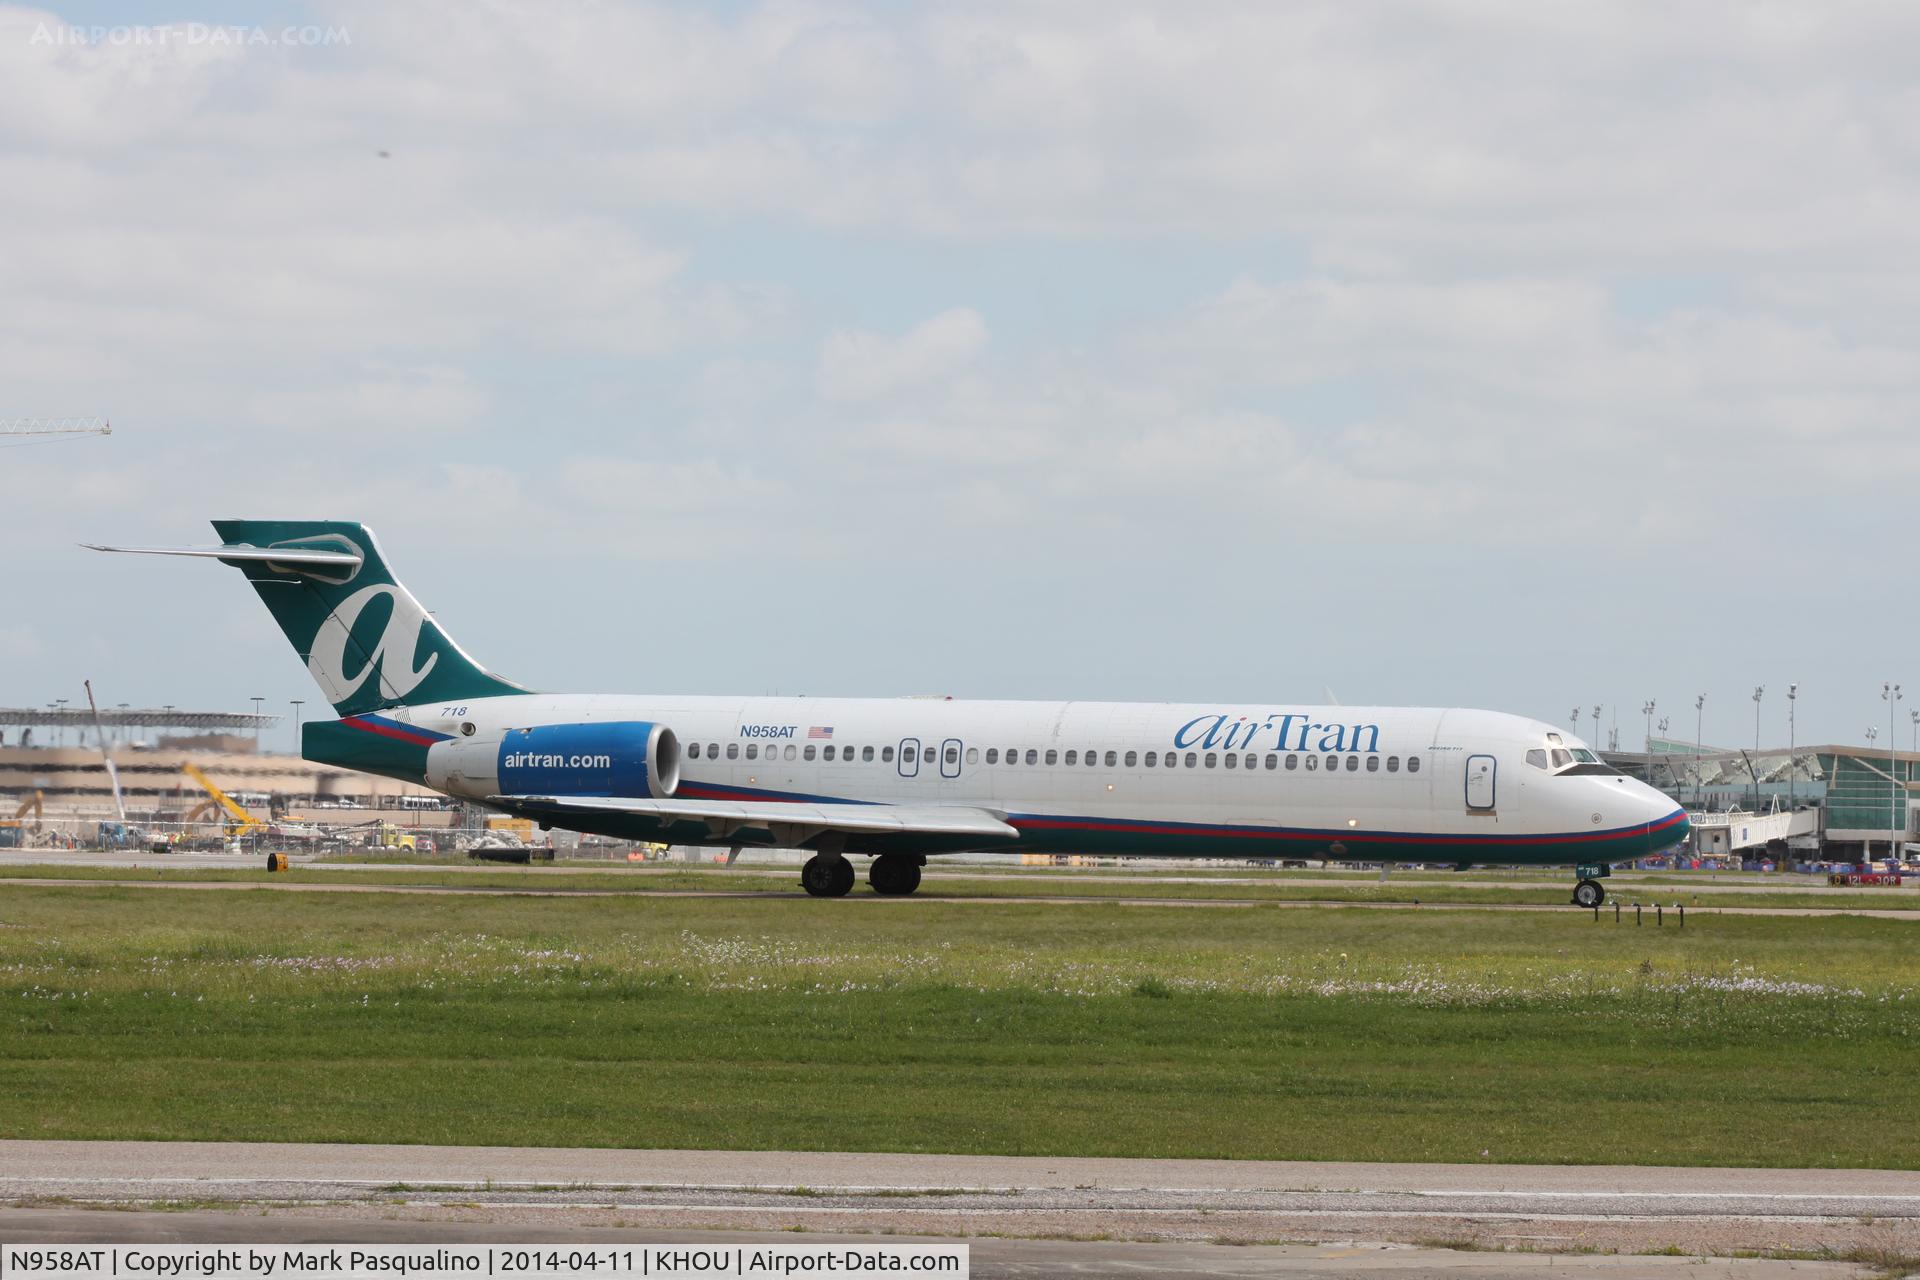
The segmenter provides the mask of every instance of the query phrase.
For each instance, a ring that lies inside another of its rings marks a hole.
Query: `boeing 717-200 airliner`
[[[244,571],[340,717],[303,726],[304,758],[400,779],[550,826],[646,842],[813,850],[800,875],[809,895],[842,897],[856,881],[847,854],[870,855],[869,882],[878,894],[912,894],[928,856],[962,851],[1069,852],[1160,857],[1576,866],[1575,903],[1597,907],[1610,866],[1676,845],[1688,835],[1688,816],[1664,794],[1605,765],[1580,741],[1532,718],[1471,709],[1333,706],[544,694],[531,692],[478,666],[390,573],[373,533],[358,522],[215,521],[220,546],[95,548],[212,558]]]

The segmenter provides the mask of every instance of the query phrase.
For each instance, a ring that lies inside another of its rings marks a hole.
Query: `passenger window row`
[[[987,748],[983,756],[986,765],[1059,767],[1194,768],[1258,771],[1304,771],[1396,773],[1402,769],[1400,756],[1279,753],[1117,751]],[[817,749],[811,742],[805,746],[770,744],[765,747],[765,759],[855,762],[871,762],[894,763],[896,748],[829,744]],[[940,751],[936,748],[900,747],[900,764],[935,763]],[[725,759],[761,759],[759,742],[725,744]],[[722,748],[720,743],[692,743],[685,749],[688,759],[721,759]],[[1412,754],[1404,759],[1406,773],[1419,773],[1422,758]],[[945,747],[946,765],[959,764],[959,748]],[[980,759],[977,749],[968,749],[967,762],[972,765]],[[1528,752],[1529,763],[1534,763],[1535,752]]]

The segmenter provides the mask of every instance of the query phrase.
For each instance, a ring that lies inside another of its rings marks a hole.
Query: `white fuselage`
[[[1304,856],[1356,860],[1545,863],[1620,861],[1675,844],[1687,834],[1684,813],[1664,794],[1594,762],[1581,743],[1545,723],[1497,712],[1439,708],[751,697],[527,695],[393,709],[384,715],[453,740],[491,741],[525,726],[648,722],[670,727],[679,747],[677,797],[971,806],[1002,814],[1023,839],[1000,847],[1198,856]],[[428,784],[453,794],[483,800],[500,794],[499,779],[469,767],[454,776],[429,764]]]

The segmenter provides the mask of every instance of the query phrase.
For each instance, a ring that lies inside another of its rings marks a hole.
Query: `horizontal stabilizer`
[[[971,836],[989,840],[1018,839],[1018,830],[987,809],[958,806],[903,806],[827,803],[702,800],[598,797],[514,795],[489,797],[491,803],[514,809],[529,808],[578,813],[621,814],[670,822],[682,820],[708,822],[731,830],[775,826],[856,832]]]
[[[79,544],[88,549],[107,552],[212,558],[230,562],[251,562],[310,567],[359,567],[363,562],[361,556],[347,551],[312,548],[264,548],[248,545],[157,547],[112,546],[95,544]]]

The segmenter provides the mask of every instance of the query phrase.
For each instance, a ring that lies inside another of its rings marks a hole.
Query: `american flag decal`
[[[808,731],[807,738],[812,739],[830,739],[833,735],[833,727],[811,726]]]

